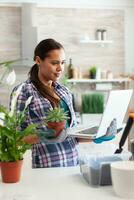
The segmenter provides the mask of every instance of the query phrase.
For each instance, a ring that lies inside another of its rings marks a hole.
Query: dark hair
[[[32,82],[38,90],[40,93],[42,95],[50,101],[53,107],[55,107],[59,105],[60,97],[59,99],[52,90],[41,82],[39,79],[38,74],[39,68],[37,64],[34,64],[30,70],[29,73],[29,77]],[[53,39],[44,39],[46,40],[42,40],[36,47],[34,51],[34,62],[36,58],[36,56],[39,56],[41,60],[43,60],[47,57],[48,57],[49,52],[53,50],[60,49],[64,49],[62,45]]]
[[[60,49],[64,49],[62,45],[53,39],[44,39],[46,40],[42,40],[36,47],[34,51],[34,61],[37,55],[38,56],[39,56],[41,60],[44,60],[48,55],[48,54],[51,50]]]

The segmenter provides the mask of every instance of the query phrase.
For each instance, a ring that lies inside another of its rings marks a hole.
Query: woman
[[[34,123],[42,124],[40,130],[45,133],[51,131],[42,123],[45,118],[45,113],[50,109],[58,106],[62,107],[66,111],[68,111],[69,118],[67,122],[67,127],[72,127],[75,123],[75,114],[73,109],[71,96],[67,88],[60,85],[57,81],[60,77],[64,69],[65,59],[65,53],[64,49],[62,45],[56,41],[52,39],[47,39],[40,42],[35,49],[34,54],[34,59],[35,63],[31,69],[29,73],[29,78],[24,82],[20,93],[17,100],[17,110],[22,111],[24,107],[26,99],[30,96],[33,96],[32,101],[29,106],[29,109],[26,114],[26,120],[23,125],[22,129],[29,124]],[[72,166],[76,166],[78,163],[78,155],[77,148],[78,140],[72,137],[68,136],[65,140],[61,142],[51,143],[46,143],[39,134],[34,136],[27,136],[24,141],[33,145],[32,152],[32,167],[35,168],[53,167]],[[13,91],[17,90],[17,86]]]

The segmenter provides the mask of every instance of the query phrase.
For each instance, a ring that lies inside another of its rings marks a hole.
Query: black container
[[[132,139],[131,142],[131,150],[132,156],[132,160],[134,160],[134,139]]]

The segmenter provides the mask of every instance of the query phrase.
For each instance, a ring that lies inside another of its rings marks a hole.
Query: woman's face
[[[65,59],[65,53],[63,49],[55,49],[57,50],[53,50],[49,52],[48,57],[47,57],[43,60],[41,60],[37,55],[36,60],[36,62],[39,66],[39,76],[42,80],[47,81],[57,81],[57,79],[59,79],[64,69]]]

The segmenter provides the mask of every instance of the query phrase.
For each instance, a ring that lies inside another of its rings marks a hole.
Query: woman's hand
[[[22,139],[22,141],[28,144],[35,144],[39,142],[39,138],[35,133],[34,135],[30,135],[26,136]]]
[[[111,135],[111,136],[104,135],[104,136],[97,138],[93,140],[95,144],[96,143],[101,143],[105,141],[109,141],[115,138],[115,135]]]
[[[117,123],[116,119],[113,119],[111,122],[109,127],[108,127],[105,135],[100,137],[93,140],[95,143],[101,143],[107,141],[113,140],[114,139],[116,134],[117,134],[118,130],[117,132]]]

